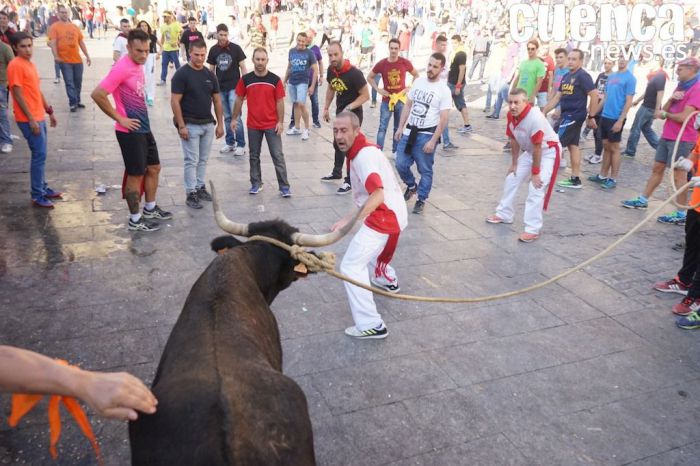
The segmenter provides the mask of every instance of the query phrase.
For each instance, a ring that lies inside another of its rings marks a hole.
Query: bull
[[[282,353],[278,326],[270,305],[279,292],[287,288],[298,277],[295,268],[298,264],[287,252],[266,242],[256,241],[242,242],[232,236],[224,236],[212,240],[212,248],[219,253],[194,284],[166,344],[151,389],[159,401],[156,414],[142,416],[128,425],[133,465],[315,465],[312,430],[305,395],[296,382],[282,374]],[[229,220],[222,212],[212,183],[213,205],[217,223],[225,232],[239,236],[265,235],[290,244],[314,247],[329,245],[341,239],[352,227],[355,220],[341,230],[323,235],[302,234],[295,228],[280,220],[241,224]]]

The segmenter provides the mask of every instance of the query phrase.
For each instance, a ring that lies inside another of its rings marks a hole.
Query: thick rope
[[[604,257],[639,230],[642,226],[657,215],[667,205],[672,202],[679,193],[690,186],[693,182],[688,182],[677,190],[667,199],[625,234],[599,253],[571,268],[551,278],[524,288],[502,293],[479,297],[448,298],[442,297],[429,297],[391,293],[387,291],[372,287],[351,278],[335,270],[335,254],[326,252],[320,253],[321,257],[306,251],[302,247],[295,245],[291,246],[278,240],[263,236],[251,236],[248,241],[257,240],[267,242],[288,251],[292,258],[304,264],[312,272],[322,271],[332,276],[374,293],[391,298],[410,301],[449,303],[474,303],[490,301],[507,298],[537,290],[562,279]]]
[[[694,205],[683,205],[676,201],[676,195],[682,191],[677,189],[675,181],[675,173],[676,169],[674,168],[676,161],[676,156],[680,143],[683,134],[687,125],[693,116],[700,114],[697,110],[690,113],[684,120],[677,136],[671,156],[671,170],[669,170],[669,179],[670,189],[676,192],[672,197],[674,205],[680,210],[693,210],[700,207],[700,202]]]

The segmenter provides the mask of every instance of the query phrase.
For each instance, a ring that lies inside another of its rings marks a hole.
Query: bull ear
[[[210,181],[210,184],[214,211],[217,224],[224,231],[233,235],[249,237],[248,229],[248,225],[234,222],[228,219],[223,213],[220,208],[213,181]]]
[[[218,237],[212,240],[211,245],[212,250],[218,253],[222,252],[227,249],[233,248],[242,244],[244,244],[234,237],[226,235]]]
[[[338,241],[348,233],[353,227],[358,218],[362,208],[360,208],[355,214],[351,221],[341,228],[333,232],[321,235],[317,235],[300,233],[296,233],[292,235],[292,242],[300,246],[315,247],[323,247],[334,243]]]

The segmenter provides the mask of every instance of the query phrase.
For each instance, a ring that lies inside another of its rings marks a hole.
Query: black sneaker
[[[73,112],[71,113],[77,112],[77,108],[78,109],[77,105],[73,106],[70,106],[70,112]]]
[[[144,207],[142,214],[144,218],[148,219],[165,220],[172,219],[173,217],[172,213],[167,211],[162,210],[157,204],[152,210],[149,210]]]
[[[203,187],[198,187],[196,190],[196,194],[197,196],[200,201],[212,201],[212,197],[211,197],[210,193],[208,193],[205,186],[201,186]]]
[[[80,103],[79,102],[76,106],[78,107],[76,108],[84,109],[87,107],[84,104]]]
[[[196,192],[191,192],[187,194],[186,203],[187,206],[196,209],[200,209],[203,207],[200,202]]]
[[[350,184],[346,182],[344,182],[338,189],[336,192],[337,195],[342,195],[350,193],[352,190],[352,188]]]
[[[156,231],[160,229],[160,225],[154,222],[147,220],[142,216],[136,223],[130,219],[128,223],[128,230],[133,231],[138,231],[149,232]]]
[[[372,286],[377,288],[382,289],[391,293],[397,293],[401,290],[400,289],[397,279],[395,282],[388,284],[384,284],[377,281],[373,279],[369,279]]]
[[[416,214],[420,214],[423,212],[424,208],[425,202],[419,199],[418,199],[415,204],[413,209],[413,213]]]
[[[321,178],[321,181],[324,182],[332,182],[343,179],[342,178],[342,175],[335,175],[332,173],[328,175]]]
[[[411,197],[417,193],[417,185],[413,185],[415,186],[408,186],[405,191],[404,193],[404,197],[405,201],[407,201],[411,199]]]

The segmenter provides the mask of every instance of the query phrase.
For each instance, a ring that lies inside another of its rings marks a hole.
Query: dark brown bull
[[[277,322],[269,306],[279,292],[288,287],[296,278],[294,268],[297,264],[286,251],[264,242],[256,241],[243,243],[229,235],[212,240],[212,248],[220,252],[193,286],[167,342],[157,370],[152,389],[159,402],[156,415],[140,415],[129,427],[133,465],[315,465],[312,432],[305,395],[294,381],[282,374],[282,353]],[[337,241],[351,229],[353,221],[344,230],[324,235],[304,235],[281,220],[242,225],[229,221],[220,211],[213,184],[214,209],[218,225],[229,233],[243,236],[264,235],[292,244],[322,246]]]

